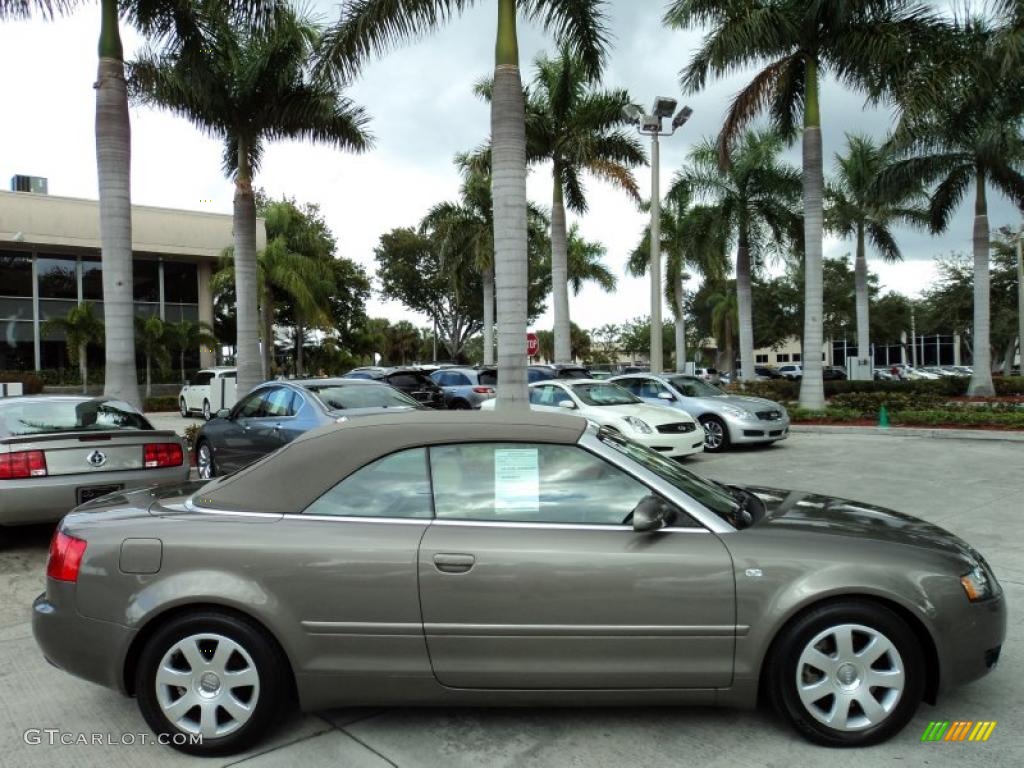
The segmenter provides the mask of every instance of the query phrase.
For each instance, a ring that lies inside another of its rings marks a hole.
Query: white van
[[[217,367],[199,370],[194,379],[186,382],[179,393],[179,407],[182,417],[188,417],[190,413],[199,411],[207,422],[219,409],[232,407],[237,400],[236,381],[237,372],[235,367]]]

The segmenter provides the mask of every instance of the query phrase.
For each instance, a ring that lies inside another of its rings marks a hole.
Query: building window
[[[159,282],[159,271],[160,263],[156,261],[148,261],[136,259],[133,262],[133,270],[134,298],[136,302],[150,302],[159,303],[160,299]]]
[[[168,303],[193,304],[198,303],[198,292],[197,271],[196,264],[164,261],[163,265],[164,275],[164,301]]]
[[[39,288],[39,297],[43,299],[68,299],[78,301],[77,258],[71,257],[39,256],[37,260],[37,272]]]
[[[755,362],[759,364],[767,364],[769,360],[769,356],[766,354],[757,354],[755,357]]]
[[[87,301],[103,301],[102,269],[100,260],[86,259],[82,259],[82,285],[83,299]]]
[[[776,361],[779,363],[788,363],[790,360],[790,355],[787,353],[778,353],[776,356]]]
[[[31,370],[35,368],[34,353],[34,326],[32,322],[19,322],[15,320],[0,318],[0,370]]]
[[[29,297],[33,296],[32,285],[32,271],[31,256],[26,253],[21,253],[0,251],[0,295],[15,297]]]
[[[792,357],[794,363],[795,362],[800,362],[801,360],[801,354],[799,353],[794,353]]]

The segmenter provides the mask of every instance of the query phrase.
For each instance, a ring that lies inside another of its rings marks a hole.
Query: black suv
[[[592,378],[591,373],[586,367],[576,364],[537,364],[528,366],[528,380],[530,384],[536,381],[555,379],[587,379]]]
[[[379,367],[364,367],[354,369],[345,374],[343,378],[376,380],[388,384],[413,398],[427,407],[438,409],[446,409],[444,392],[430,377],[428,372],[413,368],[393,367],[389,368]]]

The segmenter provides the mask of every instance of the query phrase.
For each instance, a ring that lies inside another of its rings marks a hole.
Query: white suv
[[[789,364],[778,367],[777,371],[782,377],[791,380],[798,380],[802,378],[802,364]]]
[[[236,383],[236,367],[217,367],[198,371],[194,379],[186,382],[179,393],[179,407],[182,417],[188,417],[191,412],[201,412],[204,419],[209,420],[219,409],[232,407],[237,400]]]

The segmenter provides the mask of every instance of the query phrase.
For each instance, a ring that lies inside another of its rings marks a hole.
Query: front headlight
[[[748,411],[730,406],[723,406],[721,409],[723,413],[738,419],[745,420],[756,419],[756,416]]]
[[[644,421],[636,417],[631,416],[627,416],[624,420],[628,425],[636,431],[642,434],[652,434],[653,432],[651,426]]]
[[[995,585],[992,578],[981,565],[975,565],[970,571],[959,578],[970,602],[975,602],[984,600],[993,597],[995,593]]]

